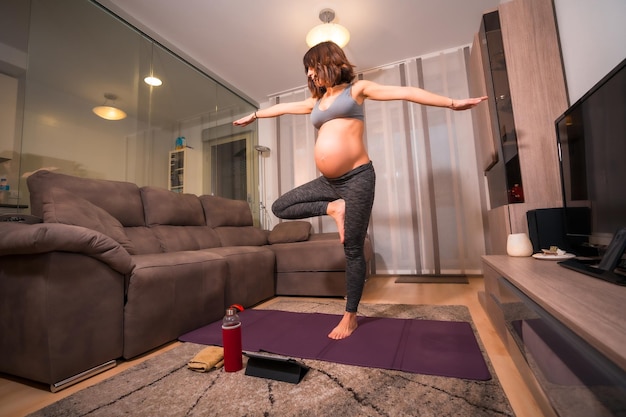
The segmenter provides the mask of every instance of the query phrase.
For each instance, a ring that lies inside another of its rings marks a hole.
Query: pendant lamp
[[[105,101],[103,105],[94,107],[92,110],[95,114],[104,119],[109,120],[119,120],[123,119],[127,117],[126,113],[120,109],[111,105],[107,105],[108,100],[113,101],[117,99],[116,95],[109,93],[104,93]]]
[[[350,41],[350,33],[346,28],[338,24],[332,23],[335,17],[335,11],[327,8],[320,11],[319,16],[320,19],[323,23],[316,26],[309,31],[306,37],[306,42],[309,47],[312,47],[322,42],[331,41],[335,43],[342,48]]]

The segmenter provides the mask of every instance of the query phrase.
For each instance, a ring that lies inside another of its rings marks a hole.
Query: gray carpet
[[[493,378],[489,381],[474,381],[344,365],[312,360],[300,360],[310,369],[298,385],[248,376],[244,372],[226,373],[221,370],[198,374],[186,368],[187,361],[206,346],[186,343],[135,366],[111,378],[59,401],[31,415],[36,416],[258,416],[470,416],[510,416],[514,415],[487,356],[486,360]],[[445,306],[362,304],[359,313],[370,316],[441,320],[471,321],[469,312],[465,306]],[[266,307],[277,310],[341,314],[345,305],[343,300],[301,301],[287,298]]]

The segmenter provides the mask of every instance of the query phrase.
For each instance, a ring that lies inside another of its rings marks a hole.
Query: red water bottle
[[[226,372],[235,372],[241,370],[243,366],[242,361],[242,345],[241,322],[238,313],[239,309],[235,306],[232,306],[226,309],[226,314],[223,319],[222,328],[222,333],[224,353],[224,368]]]

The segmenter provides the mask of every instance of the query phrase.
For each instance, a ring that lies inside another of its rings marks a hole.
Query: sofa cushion
[[[138,226],[136,227],[125,227],[125,231],[128,237],[135,246],[135,254],[154,254],[163,252],[161,245],[153,229],[147,226]]]
[[[190,194],[183,194],[177,193],[161,188],[150,186],[145,186],[140,189],[141,196],[144,206],[146,225],[150,226],[157,225],[194,226],[202,226],[206,225],[203,208],[197,196]]]
[[[317,233],[311,234],[309,240],[300,242],[275,244],[266,246],[276,254],[276,273],[302,272],[345,271],[346,266],[344,248],[343,244],[340,242],[338,233]],[[369,237],[366,237],[364,245],[364,251],[366,262],[370,261],[373,255],[373,249]]]
[[[268,246],[231,246],[210,249],[202,252],[208,252],[222,256],[228,263],[228,275],[225,286],[225,306],[239,304],[246,308],[252,307],[260,302],[270,298],[275,295],[275,256]]]
[[[133,244],[127,236],[121,223],[107,212],[103,209],[76,195],[64,189],[58,188],[53,188],[44,193],[42,200],[43,204],[43,220],[47,223],[59,223],[80,226],[100,232],[112,238],[119,243],[131,254],[135,254],[135,248]]]
[[[339,237],[338,233],[311,234],[311,239],[307,241],[292,243],[285,243],[275,244],[268,246],[276,254],[276,270],[278,273],[289,272],[312,271],[345,271],[346,266],[344,249],[343,244],[339,241]]]
[[[204,209],[206,220],[206,224],[214,228],[222,226],[253,226],[253,217],[249,206],[247,202],[242,200],[235,200],[209,195],[204,195],[199,197],[201,203]]]
[[[220,247],[221,243],[217,233],[211,228],[207,226],[183,226],[161,225],[157,225],[150,227],[160,244],[161,252],[167,252],[190,251]]]
[[[309,239],[311,228],[311,223],[304,221],[290,221],[280,223],[272,229],[268,237],[268,242],[271,244],[286,243],[304,241]]]
[[[214,229],[217,233],[221,241],[221,245],[225,247],[230,246],[262,246],[267,244],[267,232],[259,228],[252,226],[242,226],[238,227],[224,226],[222,227],[218,227]]]
[[[124,358],[129,359],[175,339],[185,333],[203,326],[223,317],[225,305],[225,282],[228,276],[228,266],[226,260],[220,255],[204,251],[186,251],[163,254],[155,254],[132,256],[135,266],[128,279],[127,300],[124,310]],[[161,413],[151,413],[157,416]]]
[[[73,193],[103,209],[118,220],[123,226],[145,226],[143,205],[140,195],[138,186],[132,183],[126,182],[76,177],[45,170],[41,170],[34,173],[27,178],[27,182],[30,194],[31,213],[36,216],[43,217],[43,195],[52,188],[61,188]]]

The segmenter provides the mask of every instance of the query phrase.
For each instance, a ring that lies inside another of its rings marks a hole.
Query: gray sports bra
[[[338,118],[352,118],[360,120],[364,120],[363,106],[358,104],[351,96],[351,92],[352,84],[350,84],[339,94],[327,110],[320,110],[319,108],[320,98],[316,103],[311,113],[311,121],[315,128],[318,129],[327,121]]]

